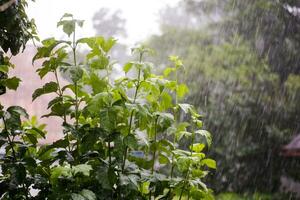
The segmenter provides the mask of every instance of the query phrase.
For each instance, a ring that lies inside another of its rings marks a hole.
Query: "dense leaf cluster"
[[[25,11],[25,7],[27,6],[27,0],[20,0],[8,7],[7,9],[0,13],[0,46],[4,52],[8,52],[8,49],[14,56],[18,53],[21,47],[24,49],[27,41],[33,37],[35,37],[36,33],[34,21],[29,19]],[[0,0],[0,6],[8,1],[7,0]]]
[[[152,51],[142,46],[132,49],[133,55],[137,55],[137,60],[127,62],[123,67],[125,76],[115,80],[110,76],[115,63],[110,61],[109,52],[117,40],[111,38],[97,37],[83,38],[76,40],[75,36],[77,27],[81,27],[84,22],[73,18],[72,14],[65,14],[58,23],[66,34],[71,37],[70,41],[57,40],[53,38],[44,40],[32,60],[43,59],[42,67],[36,71],[41,78],[52,75],[55,81],[47,83],[41,88],[36,89],[32,96],[33,101],[43,95],[53,93],[57,95],[47,104],[50,112],[43,117],[59,117],[63,119],[63,129],[64,137],[52,144],[39,146],[38,139],[45,137],[44,125],[37,125],[36,118],[22,124],[22,118],[29,118],[25,110],[17,106],[13,106],[6,109],[2,108],[0,115],[4,124],[1,130],[1,146],[5,149],[5,153],[0,159],[2,172],[0,178],[0,193],[1,199],[71,199],[75,200],[114,199],[213,199],[212,192],[203,181],[211,169],[216,169],[216,162],[205,155],[204,151],[210,147],[211,143],[210,133],[202,128],[201,117],[193,106],[182,101],[188,92],[187,86],[179,81],[178,77],[183,69],[183,64],[177,56],[170,56],[171,67],[166,69],[163,75],[156,75],[151,72],[154,64],[144,61],[144,57]],[[89,50],[83,63],[78,63],[76,57],[78,46],[86,46]],[[63,73],[71,82],[65,86],[61,84],[59,73]],[[189,144],[185,147],[179,146],[183,139]]]

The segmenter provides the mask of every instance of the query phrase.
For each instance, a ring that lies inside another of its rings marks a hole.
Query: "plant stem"
[[[155,124],[154,125],[155,129],[154,136],[154,141],[153,141],[155,145],[154,148],[153,152],[152,165],[151,173],[153,176],[155,164],[156,154],[156,147],[157,133],[157,129],[158,115],[155,120]],[[152,192],[151,190],[149,193],[149,200],[151,200]]]
[[[158,115],[155,120],[155,125],[154,123],[155,128],[154,137],[154,144],[155,144],[153,152],[152,169],[151,173],[153,174],[155,165],[156,153],[156,147],[157,133],[157,129]]]
[[[137,97],[138,92],[140,85],[141,74],[141,70],[139,67],[138,72],[138,83],[137,81],[134,97],[133,104],[135,104]],[[128,151],[128,146],[126,145],[125,147],[123,159],[122,168],[122,172],[124,172],[126,162]],[[130,117],[128,132],[128,136],[131,132],[132,125],[133,119],[134,111],[132,110]],[[143,54],[141,51],[139,58],[139,62],[141,65]]]
[[[108,137],[108,149],[109,163],[109,167],[111,167],[111,147],[110,138],[110,134]]]
[[[55,77],[57,85],[58,85],[58,95],[62,100],[63,103],[63,91],[62,91],[58,76],[57,69],[55,69],[54,72]],[[71,151],[70,143],[69,139],[69,135],[68,132],[66,132],[64,131],[67,137],[68,143],[69,143],[67,151],[68,150],[70,153]],[[66,111],[64,110],[63,118],[63,122],[66,123],[67,123],[66,115]]]
[[[184,179],[184,184],[181,191],[179,199],[180,200],[182,199],[183,193],[185,189],[185,185],[188,179],[190,170],[188,168],[188,170],[186,174],[185,181]]]
[[[178,80],[178,73],[176,68],[175,73],[175,80],[176,84],[175,95],[175,102],[174,115],[174,119],[175,127],[177,127],[178,119],[178,94],[177,90]],[[170,175],[171,179],[173,178],[174,168],[175,167],[174,162],[174,156],[172,153],[172,163]],[[177,141],[176,140],[176,135],[174,135],[173,141],[174,145],[175,145]]]
[[[54,73],[55,77],[57,85],[58,85],[58,94],[60,98],[61,96],[63,102],[63,93],[60,85],[60,83],[58,78],[58,74],[56,69],[55,68]],[[64,112],[63,120],[65,124],[66,122],[66,112]]]
[[[75,130],[78,131],[78,120],[79,116],[78,112],[79,108],[78,95],[78,81],[75,81],[74,84],[75,101]],[[76,46],[77,48],[76,41],[76,26],[75,26],[73,34],[72,48],[73,54],[73,58],[75,68],[77,66],[76,51]],[[77,146],[78,156],[80,153],[80,141],[81,140],[77,139]]]
[[[13,142],[10,138],[10,137],[7,127],[6,121],[3,115],[2,119],[4,124],[4,129],[7,134],[7,137],[10,147],[12,151],[12,154],[15,162],[17,160],[16,153],[13,146]]]
[[[78,103],[78,85],[77,81],[74,82],[75,98],[75,127],[77,131],[78,128],[78,106],[79,108]],[[76,53],[76,27],[74,28],[73,39],[73,43],[72,47],[73,55],[74,66],[76,67],[77,66]]]
[[[78,106],[79,108],[78,101],[78,87],[77,80],[74,84],[75,96],[75,128],[77,131],[78,127],[78,116],[79,118],[78,113]]]
[[[192,136],[191,141],[190,156],[192,157],[193,150],[192,149],[194,142],[195,138],[195,134],[194,127],[193,125]],[[189,167],[188,170],[186,174],[185,181],[185,183],[186,183],[188,179],[190,171]],[[184,185],[182,188],[179,200],[181,200],[183,193],[183,192],[185,189],[185,184]],[[191,194],[188,194],[188,198],[189,200],[189,195]]]

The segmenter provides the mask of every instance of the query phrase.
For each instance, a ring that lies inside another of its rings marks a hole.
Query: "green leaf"
[[[73,193],[71,195],[72,200],[85,200],[87,199],[83,196],[79,194]]]
[[[177,56],[171,55],[173,56],[169,56],[169,60],[174,63],[176,68],[179,68],[183,66],[183,64],[181,60],[180,60],[178,56]]]
[[[78,81],[82,78],[83,74],[83,69],[79,66],[70,66],[72,67],[68,67],[68,70],[70,74],[70,77],[73,82],[74,83]]]
[[[131,69],[133,67],[133,63],[131,62],[129,62],[125,64],[123,68],[123,71],[126,73],[128,73]]]
[[[90,63],[91,68],[100,70],[102,69],[106,69],[108,67],[109,63],[109,61],[108,57],[101,55],[100,55],[95,59],[93,59]]]
[[[162,92],[161,95],[161,99],[160,106],[162,110],[166,110],[172,107],[172,99],[171,95],[170,95],[166,92]]]
[[[177,88],[177,94],[179,98],[183,98],[189,91],[188,87],[184,84],[180,84]]]
[[[9,69],[9,66],[7,65],[1,65],[0,63],[0,71],[4,73],[7,73]]]
[[[69,165],[65,165],[67,166],[58,166],[51,169],[51,174],[50,181],[53,183],[51,184],[56,184],[58,180],[58,178],[63,177],[72,177],[71,169]]]
[[[56,97],[49,102],[48,105],[47,109],[51,108],[52,106],[60,102],[62,102],[63,98],[60,96],[58,97]]]
[[[215,169],[216,169],[216,161],[211,159],[207,159],[209,158],[201,160],[201,164],[205,165],[210,168]]]
[[[16,114],[20,116],[22,116],[26,118],[29,118],[29,116],[24,108],[23,108],[19,106],[12,106],[8,108],[7,111],[8,112],[11,114]]]
[[[73,14],[69,13],[63,13],[65,14],[61,17],[60,21],[61,20],[65,18],[73,18]]]
[[[51,113],[47,114],[48,115],[44,115],[41,117],[57,116],[63,116],[64,114],[68,114],[70,111],[70,107],[74,104],[69,102],[63,103],[59,102],[55,104],[51,107]]]
[[[212,142],[212,138],[210,132],[209,132],[206,130],[199,130],[195,131],[195,133],[205,137],[207,143],[209,147],[211,146]]]
[[[190,166],[191,160],[189,157],[182,156],[177,159],[177,163],[178,169],[182,172],[184,172],[188,170]]]
[[[192,111],[193,107],[193,106],[189,104],[178,104],[178,105],[185,113],[189,113],[191,109]]]
[[[92,167],[90,165],[86,164],[80,164],[72,167],[72,173],[73,171],[74,175],[79,174],[81,174],[85,176],[89,176],[90,174],[91,169],[92,171]]]
[[[190,148],[195,152],[198,153],[202,152],[202,151],[205,147],[205,145],[201,143],[195,143],[197,144],[193,144]]]
[[[31,130],[36,132],[37,133],[42,137],[45,139],[45,135],[46,135],[44,131],[40,130],[39,128],[33,127],[32,126]]]
[[[167,155],[163,152],[159,154],[159,163],[162,164],[166,164],[171,163],[171,161],[170,156]]]
[[[45,153],[46,154],[48,152],[52,152],[50,151],[56,148],[64,148],[68,147],[69,143],[69,141],[65,139],[62,139],[55,141],[53,144],[44,146],[41,147],[38,152],[39,159],[42,159]]]
[[[75,30],[76,24],[76,20],[70,19],[72,20],[62,20],[57,23],[57,27],[62,26],[64,33],[66,33],[70,38],[70,36]]]
[[[115,44],[117,40],[111,37],[109,39],[105,41],[102,45],[102,48],[106,53],[110,51],[110,50]]]
[[[134,135],[130,134],[131,135],[127,135],[124,139],[124,141],[123,141],[125,145],[132,149],[134,149],[138,148],[138,142]]]
[[[26,136],[31,143],[31,144],[36,145],[38,143],[38,139],[37,139],[36,135],[28,133],[26,133]]]
[[[10,89],[15,90],[18,88],[19,84],[21,81],[20,79],[16,77],[11,77],[13,78],[9,78],[2,81],[3,85]]]
[[[101,92],[103,93],[100,93],[94,96],[92,100],[88,103],[87,107],[88,111],[94,114],[99,114],[100,109],[106,107],[108,105],[109,105],[110,96],[109,93],[105,92]]]
[[[33,94],[32,97],[33,100],[31,101],[33,101],[38,97],[42,95],[50,93],[55,92],[58,90],[58,86],[57,83],[53,82],[48,82],[50,83],[47,83],[41,88],[36,89]]]
[[[93,91],[93,95],[99,94],[100,93],[106,90],[107,87],[106,87],[107,82],[103,79],[102,79],[96,74],[92,72],[89,77],[84,78],[84,81],[86,84],[91,86]]]
[[[69,44],[70,44],[69,42],[61,40],[58,41],[53,38],[48,38],[50,39],[43,40],[42,43],[44,46],[38,48],[37,51],[36,55],[34,57],[33,56],[32,63],[34,63],[34,61],[41,58],[45,58],[50,57],[52,50],[60,44],[64,43]]]
[[[96,200],[97,198],[95,194],[95,193],[92,192],[92,191],[85,189],[84,189],[79,193],[87,200]]]
[[[163,73],[165,77],[168,77],[170,74],[171,73],[177,70],[175,69],[177,68],[166,68]]]
[[[90,58],[91,57],[93,57],[97,55],[109,52],[112,47],[113,47],[116,42],[117,41],[113,38],[110,38],[106,40],[102,36],[98,36],[96,37],[82,38],[77,41],[76,43],[84,43],[88,45],[92,50]]]
[[[76,20],[76,22],[79,27],[83,27],[84,23],[84,20]]]

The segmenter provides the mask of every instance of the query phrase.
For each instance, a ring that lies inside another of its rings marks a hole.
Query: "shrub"
[[[5,154],[0,158],[2,172],[0,179],[0,191],[1,199],[72,199],[76,200],[111,199],[213,199],[212,192],[203,182],[210,168],[215,169],[216,165],[215,161],[205,157],[204,150],[209,148],[211,141],[211,137],[208,131],[202,129],[201,117],[192,105],[183,102],[185,96],[188,91],[188,87],[177,80],[183,67],[181,60],[174,56],[170,57],[172,67],[166,69],[163,75],[156,75],[151,72],[152,64],[144,61],[144,57],[152,51],[142,46],[132,49],[132,53],[138,57],[137,61],[131,61],[122,66],[126,76],[114,80],[111,75],[114,63],[110,61],[109,52],[116,42],[114,38],[93,37],[76,39],[76,28],[83,26],[83,21],[75,19],[71,14],[65,14],[58,24],[69,37],[71,41],[59,40],[52,38],[44,40],[33,60],[44,59],[42,67],[37,70],[38,75],[42,78],[46,75],[54,77],[54,81],[47,83],[41,88],[36,89],[32,96],[33,100],[43,95],[53,93],[57,95],[48,104],[50,112],[43,117],[60,117],[63,121],[63,129],[64,137],[51,144],[39,146],[38,139],[46,136],[43,126],[37,124],[36,119],[21,123],[21,118],[29,118],[25,109],[14,105],[6,109],[2,107],[0,115],[4,124],[1,131],[0,145],[5,148]],[[84,63],[78,63],[76,57],[78,46],[85,46],[90,49]],[[58,77],[59,72],[66,76],[70,84],[62,85]],[[181,140],[189,141],[189,148],[181,148]],[[9,69],[7,65],[1,65],[1,69]],[[137,77],[128,76],[129,72]]]

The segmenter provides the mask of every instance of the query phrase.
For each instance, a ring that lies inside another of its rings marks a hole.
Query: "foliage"
[[[2,12],[0,12],[0,46],[3,51],[6,52],[9,50],[14,56],[18,53],[21,47],[25,48],[25,46],[28,40],[35,37],[37,40],[35,27],[34,20],[29,20],[25,12],[25,8],[27,5],[27,0],[20,0],[15,3]],[[8,1],[7,0],[0,0],[0,6]]]
[[[95,29],[96,35],[100,35],[106,38],[107,37],[118,37],[125,38],[127,37],[126,26],[125,28],[126,23],[126,19],[122,17],[122,12],[121,10],[113,11],[108,8],[101,8],[101,9],[97,11],[94,15],[92,20],[94,29]],[[117,42],[110,51],[110,55],[112,59],[117,60],[121,64],[123,64],[127,62],[130,57],[130,56],[127,52],[127,46],[118,40],[118,44]]]
[[[216,199],[219,200],[279,200],[284,199],[291,200],[296,198],[296,196],[292,195],[286,195],[277,193],[270,195],[272,194],[263,194],[259,193],[249,194],[240,195],[236,193],[232,193],[228,192],[226,193],[222,193],[216,196]]]
[[[217,158],[219,167],[212,181],[212,187],[217,191],[235,191],[239,192],[250,191],[274,192],[278,189],[280,175],[291,166],[288,160],[280,156],[280,149],[294,134],[299,133],[299,91],[299,75],[289,74],[287,80],[282,82],[281,75],[274,71],[267,60],[258,55],[252,48],[252,41],[248,41],[239,35],[220,37],[220,33],[213,27],[207,26],[205,30],[169,27],[164,29],[161,35],[151,37],[148,42],[151,47],[157,50],[158,57],[154,58],[154,63],[163,63],[162,59],[166,54],[171,53],[180,55],[187,66],[185,75],[180,80],[186,80],[191,89],[188,98],[197,108],[201,109],[207,122],[205,127],[214,133],[214,142],[211,154]],[[163,67],[169,64],[165,63]]]
[[[33,20],[29,20],[25,12],[25,8],[27,5],[27,1],[23,0],[9,6],[6,10],[0,12],[0,25],[1,23],[0,30],[0,95],[6,94],[6,88],[16,90],[21,80],[17,77],[8,77],[8,73],[9,69],[14,67],[9,61],[9,57],[5,56],[3,52],[7,53],[10,49],[11,54],[15,55],[19,52],[21,47],[25,48],[25,45],[29,39],[34,38],[38,39],[36,35],[35,25]],[[0,1],[0,6],[7,2],[8,1]]]
[[[2,107],[0,115],[3,122],[1,133],[1,147],[5,148],[5,154],[0,158],[2,173],[0,177],[0,193],[1,199],[137,199],[213,199],[212,192],[203,182],[210,169],[216,169],[216,161],[206,157],[205,152],[211,144],[211,137],[208,131],[202,129],[201,117],[192,105],[183,102],[188,90],[187,86],[180,82],[178,77],[183,67],[181,60],[175,56],[170,56],[171,66],[164,75],[156,75],[151,72],[153,64],[144,61],[144,57],[152,51],[142,46],[132,49],[133,54],[137,56],[137,61],[133,60],[125,64],[123,69],[126,75],[131,71],[136,72],[136,77],[125,76],[113,81],[111,75],[113,64],[109,58],[109,52],[117,40],[110,38],[100,36],[87,38],[75,39],[76,29],[83,25],[83,21],[75,19],[71,14],[65,14],[57,24],[71,39],[67,41],[51,38],[44,40],[33,60],[43,59],[42,67],[36,71],[42,79],[46,75],[52,75],[56,81],[47,83],[41,88],[37,89],[32,96],[34,100],[45,94],[53,93],[57,96],[48,103],[49,113],[43,117],[58,117],[63,119],[63,129],[64,137],[50,145],[38,146],[38,139],[46,135],[42,125],[37,125],[35,118],[30,122],[21,123],[22,119],[28,118],[26,111],[21,107],[13,106],[6,109]],[[76,55],[78,46],[86,46],[90,49],[86,56],[85,62],[78,64]],[[58,76],[59,71],[69,77],[70,83],[62,86]],[[187,148],[180,148],[179,144],[183,140],[189,141]],[[74,56],[71,64],[69,55]],[[32,190],[36,190],[34,196]]]
[[[187,4],[188,9],[196,15],[200,15],[204,12],[209,13],[209,15],[216,15],[223,20],[218,21],[215,27],[220,30],[219,36],[224,37],[230,37],[238,33],[241,36],[246,40],[250,42],[251,46],[257,53],[260,56],[267,60],[271,70],[278,74],[282,83],[288,78],[289,74],[300,74],[299,61],[299,28],[299,16],[288,11],[287,7],[298,9],[299,2],[295,0],[280,0],[276,1],[270,0],[255,0],[250,3],[246,1],[228,0],[201,1],[189,0],[184,0]]]
[[[269,195],[265,195],[257,193],[253,195],[239,195],[235,193],[221,193],[223,194],[219,194],[216,199],[221,200],[271,200],[271,196]]]

